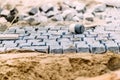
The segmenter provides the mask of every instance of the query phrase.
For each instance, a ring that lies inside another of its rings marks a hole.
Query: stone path
[[[59,54],[66,53],[81,53],[85,52],[96,53],[103,53],[107,51],[111,51],[117,53],[119,53],[120,51],[119,49],[120,45],[120,38],[119,40],[120,34],[120,28],[115,26],[99,26],[94,29],[91,29],[87,30],[82,34],[73,34],[69,32],[68,27],[69,26],[50,26],[42,27],[38,26],[34,27],[27,26],[25,27],[12,27],[8,29],[5,33],[10,33],[19,34],[19,39],[15,40],[0,40],[0,51],[2,51],[14,49],[26,49],[33,50],[46,53],[61,53]]]
[[[82,34],[73,34],[69,32],[68,27],[70,26],[48,26],[44,27],[40,26],[26,26],[22,27],[16,26],[17,27],[12,27],[5,31],[5,33],[19,34],[19,39],[15,40],[0,40],[0,51],[4,51],[14,49],[27,49],[31,50],[36,51],[47,53],[57,53],[61,54],[66,53],[84,53],[82,52],[89,53],[87,52],[94,53],[103,53],[109,51],[116,53],[120,53],[120,16],[115,14],[119,14],[120,10],[106,8],[108,9],[104,12],[97,14],[95,15],[107,21],[107,24],[105,25],[98,26],[94,29],[84,30],[86,31]]]

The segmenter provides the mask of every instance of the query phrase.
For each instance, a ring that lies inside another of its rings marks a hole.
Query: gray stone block
[[[73,45],[73,42],[71,41],[63,41],[65,42],[60,42],[60,45],[64,46],[65,45]]]
[[[49,47],[47,46],[37,46],[32,48],[36,49],[34,50],[36,51],[44,53],[50,53],[48,51]]]
[[[66,19],[68,20],[72,20],[73,16],[78,12],[73,9],[71,8],[68,9],[67,9],[62,12],[62,16]]]
[[[58,46],[54,45],[55,46],[50,46],[49,52],[52,53],[61,53],[62,55],[63,51],[62,46]]]
[[[30,15],[34,15],[38,12],[38,8],[35,7],[31,9],[28,13]]]
[[[17,43],[21,44],[22,43],[26,43],[28,41],[26,40],[16,40],[15,43]]]
[[[61,26],[51,26],[50,29],[52,31],[56,31],[60,30]]]
[[[35,17],[35,21],[40,23],[41,22],[47,22],[48,20],[47,16],[45,16],[41,14],[38,13]]]
[[[93,45],[94,44],[99,45],[100,43],[100,41],[94,41],[96,40],[92,41],[87,41],[86,43],[89,45]]]
[[[43,34],[47,33],[47,30],[38,30],[37,33],[39,34]]]
[[[48,36],[40,35],[41,36],[37,36],[36,39],[48,39]]]
[[[96,4],[98,5],[94,6],[94,12],[104,12],[106,8],[106,5],[104,4]]]
[[[34,29],[32,30],[25,30],[26,33],[35,34],[38,32],[34,30]]]
[[[4,40],[3,39],[2,44],[11,44],[15,42],[14,40]]]
[[[49,36],[50,41],[52,38],[52,40],[55,39],[56,40],[60,38],[62,36],[57,35],[59,36],[50,35],[52,36]]]
[[[19,38],[20,37],[30,36],[30,33],[23,33],[19,34]]]
[[[17,46],[21,48],[22,47],[30,47],[32,43],[22,43]]]
[[[60,14],[56,15],[51,19],[54,21],[64,21],[63,16]]]
[[[73,19],[73,21],[79,22],[80,20],[81,19],[77,16],[74,16]]]
[[[53,11],[54,10],[54,6],[50,3],[45,5],[43,4],[39,9],[39,10],[45,12],[46,13],[50,11]]]
[[[49,29],[48,34],[54,34],[58,32],[56,31],[54,31],[50,30]]]
[[[82,41],[82,38],[71,38],[69,39],[73,42]]]
[[[102,44],[100,44],[96,43],[98,44],[94,43],[90,45],[90,52],[93,53],[105,53],[106,51],[105,46]]]
[[[53,17],[59,13],[58,11],[54,12],[56,11],[48,11],[50,12],[46,13],[47,18],[49,18]]]
[[[26,40],[35,39],[37,37],[34,35],[29,35],[31,36],[26,36],[22,39]]]
[[[71,45],[65,45],[61,46],[63,47],[63,53],[76,53],[76,48],[74,44],[69,44]]]
[[[34,42],[33,41],[32,46],[45,46],[47,44],[44,42]]]
[[[72,3],[72,7],[75,8],[76,11],[80,12],[85,10],[85,4],[83,3],[77,2],[79,1],[75,1]]]
[[[30,39],[32,40],[27,40],[27,43],[31,43],[42,42],[42,41],[35,39]]]
[[[116,43],[112,40],[108,40],[104,41],[101,40],[100,43],[105,44],[113,44],[111,43],[115,44]]]
[[[95,38],[99,35],[96,33],[95,34],[91,34],[85,36],[88,38]]]
[[[115,53],[119,53],[119,47],[117,43],[106,43],[105,45],[107,49],[107,51],[114,52]]]
[[[74,38],[84,38],[86,36],[83,34],[76,34],[75,33]]]
[[[8,44],[4,44],[4,47],[8,48],[13,47],[17,47],[19,45],[16,43],[8,43],[10,44],[6,43]]]
[[[68,34],[68,30],[58,30],[58,32],[61,36],[62,35]]]
[[[34,27],[30,26],[27,26],[23,28],[25,31],[30,31],[34,30]]]
[[[94,15],[90,12],[86,12],[84,15],[84,19],[88,21],[93,22],[94,18]]]
[[[91,38],[86,37],[82,39],[84,40],[82,41],[91,42],[89,41],[95,42],[95,38]]]
[[[20,34],[25,33],[25,30],[23,29],[16,29],[16,33]]]
[[[73,21],[73,17],[76,15],[74,13],[70,13],[68,14],[64,17],[65,19],[65,21]]]
[[[83,44],[84,45],[88,43],[85,41],[77,41],[75,42],[74,43],[75,46]]]
[[[73,38],[73,35],[71,34],[65,34],[67,35],[62,35],[62,38],[70,38],[68,39]]]
[[[53,40],[54,41],[50,41],[46,42],[46,45],[51,46],[55,46],[53,45],[58,46],[59,46],[59,43]]]
[[[35,48],[30,46],[24,46],[19,49],[24,50],[30,50],[35,51]]]
[[[85,42],[80,42],[76,44],[77,46],[77,53],[89,53],[89,47],[86,43],[85,45]]]
[[[60,42],[71,42],[70,39],[66,38],[61,38],[56,41]]]

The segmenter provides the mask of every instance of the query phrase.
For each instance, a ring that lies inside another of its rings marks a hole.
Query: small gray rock
[[[84,16],[84,18],[85,20],[93,22],[94,20],[94,15],[93,14],[88,12],[89,13],[85,13]]]
[[[60,14],[56,15],[52,18],[52,20],[57,21],[63,21],[64,20],[62,15]]]
[[[104,4],[97,4],[94,8],[94,12],[104,12],[106,8],[106,5]]]
[[[32,8],[28,13],[30,15],[36,15],[34,14],[38,13],[38,8],[36,7]]]
[[[39,9],[39,10],[44,12],[47,13],[50,11],[53,11],[54,10],[54,6],[50,3],[49,3],[45,5],[42,5]]]

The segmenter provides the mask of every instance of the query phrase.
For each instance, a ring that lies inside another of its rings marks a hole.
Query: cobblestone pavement
[[[19,39],[15,40],[0,40],[0,51],[4,51],[14,49],[27,49],[41,52],[48,53],[61,53],[59,54],[68,53],[81,53],[85,52],[96,53],[103,53],[107,51],[111,51],[115,53],[119,53],[120,51],[120,26],[119,21],[117,24],[117,20],[119,20],[120,19],[119,15],[118,17],[116,17],[114,9],[110,11],[109,12],[109,8],[106,13],[108,13],[103,15],[103,13],[99,14],[98,16],[104,19],[109,23],[105,25],[98,26],[94,29],[92,29],[84,30],[86,31],[82,34],[73,34],[69,32],[68,27],[69,26],[48,26],[44,27],[38,26],[31,26],[21,27],[15,26],[17,27],[12,27],[5,31],[5,33],[10,33],[19,34]],[[112,15],[111,13],[112,11]],[[116,22],[116,25],[115,23]]]

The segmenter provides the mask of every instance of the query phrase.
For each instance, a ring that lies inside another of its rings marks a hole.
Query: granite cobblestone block
[[[44,53],[49,53],[49,47],[47,46],[36,46],[31,48],[35,49],[33,50]]]
[[[119,47],[117,43],[106,43],[105,45],[107,49],[107,51],[110,51],[115,53],[119,53]]]
[[[100,53],[105,53],[106,51],[105,45],[103,44],[94,44],[96,43],[90,45],[90,52],[93,53],[97,53],[95,54]]]
[[[57,53],[62,54],[63,53],[63,49],[62,46],[52,45],[51,47],[50,45],[49,53],[54,53],[59,54]]]
[[[63,47],[63,53],[76,53],[77,49],[76,51],[76,48],[74,44],[69,44],[71,45],[65,45],[61,46]]]
[[[88,53],[89,53],[89,48],[88,44],[85,43],[87,42],[82,41],[80,42],[75,42],[74,44],[76,45],[77,49],[77,53],[85,53],[83,52]]]

